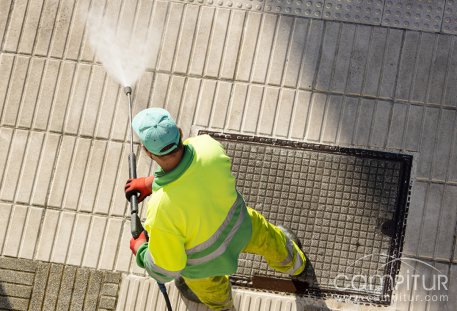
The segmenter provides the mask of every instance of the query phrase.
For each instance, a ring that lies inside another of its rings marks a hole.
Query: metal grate
[[[392,279],[398,271],[399,261],[394,260],[400,256],[405,226],[405,220],[412,156],[320,145],[236,134],[225,134],[201,130],[199,134],[209,134],[223,144],[232,161],[232,170],[237,179],[237,186],[249,205],[262,213],[270,222],[288,227],[298,235],[312,267],[304,279],[306,286],[296,290],[304,293],[315,294],[335,293],[347,295],[347,298],[378,303],[389,303],[393,285]],[[260,285],[280,279],[289,279],[288,275],[281,274],[269,268],[261,256],[243,253],[239,260],[239,269],[233,280],[234,284],[256,286],[256,279]]]

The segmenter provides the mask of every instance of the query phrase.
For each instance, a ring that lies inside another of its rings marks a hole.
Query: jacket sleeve
[[[139,266],[146,269],[146,270],[150,276],[159,282],[164,283],[171,281],[178,277],[186,265],[187,257],[185,251],[183,238],[162,230],[154,229],[149,234],[149,243],[144,243],[138,250],[136,257],[136,261]]]

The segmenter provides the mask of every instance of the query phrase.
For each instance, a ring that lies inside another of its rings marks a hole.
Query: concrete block
[[[448,295],[449,299],[447,307],[453,309],[457,308],[457,265],[455,264],[451,264],[449,268],[449,290]]]
[[[97,105],[99,109],[98,116],[95,125],[94,137],[108,139],[113,126],[113,121],[116,109],[120,105],[127,105],[127,102],[125,96],[118,83],[112,79],[108,76],[105,82],[104,89],[104,93],[100,101]],[[134,91],[134,98],[136,98],[136,94]],[[136,106],[136,100],[134,106]]]
[[[166,96],[167,98],[168,87],[170,82],[171,76],[166,74],[156,74],[155,77],[154,84],[152,88],[152,94],[151,105],[155,107],[165,107],[167,101]]]
[[[392,98],[394,95],[394,90],[397,84],[396,80],[398,69],[398,65],[400,60],[401,46],[397,43],[403,41],[403,31],[394,29],[388,29],[386,46],[383,59],[382,72],[379,89],[379,96],[386,98]]]
[[[97,305],[99,297],[100,289],[103,278],[103,273],[99,271],[92,271],[90,275],[89,282],[87,288],[85,297],[84,302],[84,310],[97,310]]]
[[[315,0],[307,1],[305,2],[301,1],[293,2],[279,1],[267,0],[266,2],[264,11],[268,12],[299,16],[314,18],[319,18],[322,16],[323,6],[323,1]]]
[[[27,54],[31,54],[34,48],[38,26],[39,21],[41,17],[43,4],[43,0],[30,2],[29,1],[25,17],[23,22],[18,51],[20,53]]]
[[[382,23],[383,26],[392,27],[397,27],[434,32],[440,31],[444,7],[445,0],[430,1],[426,3],[404,0],[393,1],[391,0],[386,0],[383,14]]]
[[[230,10],[224,9],[217,9],[213,22],[212,28],[212,32],[209,43],[208,52],[205,62],[204,73],[204,77],[218,77],[221,66],[222,57],[223,57],[224,46],[227,35],[229,23],[230,14]]]
[[[2,296],[7,296],[4,298],[8,297],[8,299],[13,297],[18,298],[24,298],[28,300],[30,298],[31,294],[32,287],[23,285],[19,285],[11,283],[3,283],[2,286],[1,292]]]
[[[150,20],[148,21],[149,25],[149,29],[154,30],[154,37],[157,38],[157,43],[152,46],[150,53],[149,63],[147,67],[149,69],[157,69],[157,61],[159,56],[160,50],[162,43],[165,24],[169,5],[169,1],[157,1],[152,3],[153,7],[151,14]],[[148,2],[144,2],[143,5],[148,5]]]
[[[51,264],[50,267],[49,274],[47,279],[47,283],[45,295],[43,302],[43,310],[55,310],[59,293],[60,283],[62,278],[63,270],[63,265]]]
[[[355,129],[354,144],[361,146],[368,146],[369,138],[371,134],[372,130],[373,116],[376,103],[375,101],[367,99],[361,99]]]
[[[53,99],[56,86],[60,71],[60,61],[54,60],[46,60],[43,75],[40,82],[40,91],[36,100],[33,104],[33,108],[31,112],[36,111],[33,117],[33,128],[43,130],[47,129]],[[22,112],[21,115],[22,118]]]
[[[172,76],[169,85],[166,102],[165,105],[165,109],[168,110],[171,115],[176,119],[179,114],[179,110],[181,105],[185,86],[186,78],[181,76]]]
[[[92,218],[91,216],[83,214],[77,214],[73,228],[72,238],[69,247],[66,263],[72,265],[80,266],[81,265],[89,231],[89,229]]]
[[[224,128],[226,123],[227,116],[231,93],[232,91],[233,83],[229,82],[218,81],[211,112],[210,127],[215,128]]]
[[[3,250],[3,255],[14,257],[18,257],[19,248],[21,243],[21,238],[23,233],[23,229],[25,225],[27,216],[27,207],[16,205],[18,206],[14,206],[14,207],[10,216],[8,229]]]
[[[405,127],[407,123],[408,105],[400,103],[393,103],[392,114],[389,132],[389,136],[387,142],[387,147],[391,149],[403,149],[403,138],[405,135]]]
[[[0,308],[4,308],[7,310],[16,310],[21,311],[21,310],[25,311],[28,310],[28,299],[19,298],[13,297],[5,297],[1,296],[0,299]]]
[[[100,269],[113,270],[114,266],[114,262],[117,250],[118,250],[120,235],[121,235],[122,225],[123,220],[119,219],[111,218],[108,222],[106,229],[105,236],[102,247],[98,267]]]
[[[457,186],[445,186],[443,196],[442,198],[441,209],[439,213],[439,222],[437,228],[437,233],[436,237],[434,253],[434,258],[439,260],[448,261],[452,261],[453,253],[452,255],[453,247],[453,243],[452,243],[455,233],[456,229],[457,211],[457,205],[454,203],[457,202]]]
[[[33,259],[37,243],[38,245],[38,235],[41,227],[42,221],[42,215],[44,210],[41,208],[29,207],[28,210],[27,220],[24,227],[22,228],[23,232],[22,237],[22,241],[18,256],[22,258]]]
[[[66,112],[70,99],[70,94],[76,72],[76,67],[75,63],[71,62],[62,62],[60,69],[60,73],[54,97],[53,104],[50,117],[49,126],[48,128],[53,131],[61,132],[63,130],[63,126]]]
[[[39,162],[44,140],[44,134],[37,132],[30,132],[27,142],[27,147],[25,152],[24,159],[17,187],[15,196],[16,202],[25,203],[29,203],[33,190],[34,185]]]
[[[450,57],[451,50],[452,36],[439,35],[437,41],[435,53],[432,64],[431,69],[429,80],[428,98],[425,102],[437,104],[441,104],[444,100],[443,94],[445,89],[446,81],[446,74],[449,74],[448,70]]]
[[[343,1],[327,0],[325,3],[324,13],[323,15],[324,19],[335,20],[357,23],[366,24],[380,25],[381,21],[383,8],[384,4],[384,0],[380,1],[371,1],[363,0],[355,3],[350,0]]]
[[[292,118],[292,113],[294,106],[294,102],[296,94],[295,90],[292,90],[284,88],[280,93],[280,97],[278,103],[277,114],[275,123],[274,134],[277,136],[288,137],[289,133],[290,121]]]
[[[6,164],[6,168],[3,174],[3,180],[8,181],[3,183],[0,194],[0,199],[8,201],[13,201],[16,191],[22,166],[22,159],[24,159],[25,151],[28,138],[28,132],[23,130],[15,130],[11,143],[10,152]],[[12,161],[13,158],[16,161]]]
[[[71,26],[67,35],[65,48],[65,52],[64,57],[68,59],[77,60],[79,59],[81,49],[81,45],[84,33],[86,23],[79,20],[75,20],[75,16],[86,16],[89,10],[90,3],[86,2],[77,2],[72,12],[73,13]]]
[[[252,12],[248,12],[247,15],[244,28],[244,34],[242,42],[241,47],[236,74],[236,81],[249,81],[252,73],[252,68],[254,61],[254,57],[255,53],[260,29],[263,15],[258,13]]]
[[[325,112],[324,121],[322,131],[321,142],[335,144],[336,142],[338,131],[338,126],[340,122],[341,113],[343,106],[343,96],[332,95],[328,98]]]
[[[43,5],[43,9],[41,13],[39,25],[37,29],[36,42],[34,48],[34,55],[47,56],[52,36],[54,31],[54,27],[56,23],[56,16],[59,5],[59,1],[55,0],[53,1],[46,1]]]
[[[95,201],[99,186],[102,172],[101,172],[103,164],[106,158],[106,153],[107,141],[102,141],[94,140],[90,149],[90,154],[89,159],[87,165],[85,169],[86,174],[83,182],[82,191],[80,197],[78,209],[81,211],[93,212],[94,208]]]
[[[31,310],[41,310],[45,292],[46,292],[47,280],[50,268],[50,263],[39,263],[37,266],[35,277],[36,280],[40,280],[33,284],[32,296],[30,300],[30,304],[29,306]]]
[[[0,203],[0,254],[4,255],[3,254],[3,249],[4,243],[6,239],[7,234],[7,230],[10,217],[12,210],[12,205],[4,204],[5,203]]]
[[[259,113],[263,100],[264,88],[260,86],[255,85],[251,85],[248,94],[242,128],[242,131],[253,133],[256,131],[259,117]]]
[[[86,91],[87,97],[84,109],[81,120],[79,132],[82,135],[93,136],[96,126],[97,119],[99,114],[104,115],[104,111],[100,111],[100,103],[102,100],[103,93],[105,89],[106,81],[107,76],[103,67],[97,66],[93,66],[90,81],[88,85],[88,89]]]
[[[305,89],[311,90],[314,86],[314,79],[316,75],[317,67],[319,60],[320,53],[324,28],[324,22],[316,20],[311,20],[309,26],[308,34],[301,64],[298,84],[300,88]]]
[[[21,105],[21,102],[27,76],[30,61],[30,57],[16,56],[13,67],[13,71],[9,81],[8,89],[8,93],[4,103],[3,108],[1,120],[1,125],[6,125],[15,126],[17,121],[19,109]]]
[[[401,58],[399,68],[398,79],[395,97],[401,99],[408,100],[410,97],[411,89],[413,86],[413,82],[414,72],[416,65],[416,58],[420,49],[420,45],[421,33],[417,32],[407,31],[405,33],[404,41],[401,53]]]
[[[444,87],[443,105],[453,107],[457,107],[457,102],[455,99],[457,96],[457,88],[454,87],[457,83],[457,38],[452,36],[452,47],[450,53],[449,60],[447,66],[447,73],[446,80],[443,87]]]
[[[5,168],[7,163],[8,156],[11,146],[12,138],[13,134],[13,130],[8,128],[0,128],[0,142],[3,147],[0,150],[0,171],[5,172]]]
[[[100,309],[101,308],[114,310],[116,306],[116,298],[114,297],[101,297],[98,305]]]
[[[83,184],[83,180],[88,161],[89,153],[92,142],[92,140],[83,138],[76,139],[76,141],[74,154],[72,155],[71,162],[70,170],[68,175],[64,175],[63,177],[66,182],[65,193],[65,197],[63,203],[61,207],[65,209],[76,210],[78,207],[78,203],[81,198],[81,192]],[[57,181],[57,175],[56,173],[55,182]],[[63,178],[60,175],[59,178]],[[60,153],[59,156],[60,159]]]
[[[68,266],[64,266],[61,283],[59,287],[59,292],[56,307],[57,310],[67,310],[70,308],[72,293],[74,289],[74,284],[76,276],[77,271],[77,267]]]
[[[37,262],[25,259],[16,258],[10,257],[2,257],[0,260],[0,268],[8,270],[13,270],[25,272],[35,273],[37,269]]]
[[[417,63],[415,67],[408,68],[410,71],[414,73],[413,83],[410,92],[410,97],[404,99],[409,99],[425,103],[429,84],[429,80],[431,73],[432,65],[432,58],[434,58],[434,52],[437,41],[437,37],[433,34],[426,33],[422,33],[420,38],[420,42],[416,58]]]
[[[130,212],[126,213],[129,208],[127,207],[127,203],[123,189],[126,182],[128,178],[128,163],[127,159],[130,152],[130,147],[128,144],[124,144],[122,149],[122,153],[120,159],[119,166],[117,170],[117,178],[115,181],[114,192],[111,200],[109,214],[116,216],[122,216],[129,215]],[[138,148],[134,148],[135,152],[137,152]]]
[[[308,119],[309,112],[309,108],[311,101],[312,95],[311,97],[311,92],[301,91],[297,91],[297,98],[295,102],[294,110],[292,114],[292,121],[290,127],[290,134],[291,138],[302,140],[305,136],[306,123]]]
[[[425,114],[424,123],[422,131],[422,141],[419,158],[417,170],[417,177],[429,178],[431,173],[431,169],[434,151],[435,146],[436,132],[440,116],[440,111],[436,108],[426,108],[424,114]]]
[[[12,8],[12,0],[3,0],[0,2],[0,6],[5,9],[3,9],[0,13],[0,48],[4,47],[3,46],[3,41],[5,34],[9,15]]]
[[[288,16],[280,15],[276,27],[276,32],[272,48],[272,53],[270,62],[269,67],[267,73],[267,83],[280,86],[283,79],[283,73],[285,68],[286,58],[291,42],[290,43],[291,34],[293,30],[294,18]]]
[[[182,103],[178,117],[177,122],[182,129],[185,137],[189,136],[192,125],[193,125],[196,108],[199,98],[200,89],[202,81],[201,79],[189,78],[186,82]]]
[[[294,88],[297,86],[300,69],[301,64],[308,37],[310,26],[312,20],[297,18],[295,18],[292,27],[292,32],[290,42],[290,47],[286,59],[284,70],[284,76],[283,80],[284,86]]]
[[[428,191],[428,187],[427,183],[419,182],[415,182],[413,185],[410,205],[408,215],[405,236],[403,251],[404,254],[410,256],[417,256],[417,252],[420,240],[420,232],[422,225],[422,217],[424,212],[425,206],[425,202],[427,195]]]
[[[70,311],[84,310],[84,306],[85,296],[87,291],[87,287],[89,283],[90,273],[90,269],[77,269],[76,277],[74,285],[74,289],[72,295],[70,307]]]
[[[446,1],[444,11],[441,29],[443,33],[456,34],[457,34],[457,4],[456,2],[451,0],[452,1]]]
[[[45,136],[42,152],[45,156],[41,157],[38,167],[36,175],[35,183],[32,194],[31,202],[32,204],[44,206],[48,198],[49,189],[50,189],[52,173],[55,166],[58,150],[59,144],[61,140],[61,135],[49,134]]]
[[[351,53],[346,92],[352,94],[361,94],[365,77],[369,75],[366,69],[367,59],[368,54],[370,47],[370,42],[371,34],[373,27],[370,27],[361,25],[357,25],[356,30],[355,38],[354,39],[353,48]]]
[[[28,0],[20,0],[22,1],[15,2],[12,7],[12,11],[10,11],[10,21],[9,21],[4,40],[5,40],[2,47],[2,50],[8,52],[17,52],[23,24],[26,16],[26,12],[28,4]]]
[[[216,92],[216,81],[212,80],[206,80],[202,80],[201,91],[195,117],[195,124],[201,126],[209,126],[210,117],[211,109]]]
[[[116,259],[115,270],[121,272],[128,272],[130,268],[130,265],[132,254],[129,248],[125,247],[120,247],[118,251],[118,254]],[[123,225],[121,238],[119,244],[120,245],[129,245],[130,237],[131,239],[130,226],[130,221],[125,221]]]
[[[389,130],[389,126],[391,122],[392,110],[392,106],[393,106],[391,102],[378,100],[376,105],[373,119],[372,130],[370,138],[370,146],[382,148],[386,147],[387,141],[387,137]]]
[[[82,266],[96,268],[99,260],[101,247],[103,242],[104,235],[107,219],[106,217],[101,217],[93,216],[88,237],[90,243],[86,243],[86,247],[83,259]]]
[[[75,213],[62,212],[60,215],[59,221],[56,232],[55,237],[52,242],[52,246],[51,261],[59,263],[65,263],[67,259],[67,255],[70,244],[71,238],[71,234],[73,230],[75,221]],[[46,230],[48,230],[48,227],[42,227]],[[53,230],[50,227],[49,230]]]
[[[41,230],[40,236],[38,242],[38,246],[36,255],[34,259],[45,261],[49,261],[51,257],[51,254],[54,243],[54,239],[55,237],[59,219],[60,215],[60,212],[52,210],[46,210],[42,226],[43,230]]]
[[[51,190],[49,196],[48,205],[55,207],[63,207],[63,199],[67,182],[69,175],[70,166],[72,159],[76,142],[76,138],[71,136],[63,136],[57,157],[57,163],[55,169],[54,175],[52,178]]]
[[[71,95],[67,104],[66,114],[65,118],[64,127],[64,132],[67,133],[76,134],[79,132],[83,108],[85,105],[88,98],[87,92],[89,85],[90,78],[92,74],[92,66],[84,64],[78,64],[73,87]]]
[[[341,119],[339,127],[339,131],[337,140],[339,144],[348,145],[352,144],[355,128],[357,118],[357,114],[359,105],[359,99],[352,97],[345,97],[344,99],[343,108],[341,116]]]
[[[24,285],[32,285],[34,280],[34,275],[33,273],[18,271],[10,270],[6,270],[0,269],[0,282],[17,283],[15,284]]]
[[[103,283],[103,285],[101,289],[100,294],[103,296],[117,297],[119,289],[119,285],[117,284],[108,283]],[[106,282],[106,280],[104,281]]]
[[[45,64],[44,59],[32,58],[30,62],[29,71],[27,76],[26,83],[22,97],[21,104],[18,115],[18,119],[16,123],[18,126],[30,128],[31,126],[34,115],[36,103],[38,99],[38,94],[40,86],[42,79],[42,75]]]
[[[434,155],[432,161],[432,165],[431,178],[444,181],[447,179],[448,171],[450,162],[453,161],[450,157],[452,149],[452,142],[451,138],[456,128],[456,112],[453,110],[442,110],[439,123],[434,149]]]
[[[405,134],[405,141],[404,148],[409,151],[416,151],[420,150],[421,139],[422,129],[424,117],[424,107],[422,106],[410,105],[409,108]]]
[[[271,51],[273,47],[274,38],[278,21],[278,15],[272,14],[264,14],[263,17],[261,27],[259,31],[259,37],[257,42],[255,58],[254,63],[252,69],[252,82],[264,83],[266,79],[267,72],[271,57]]]
[[[3,110],[6,100],[6,98],[8,90],[9,82],[12,75],[12,70],[15,58],[16,57],[9,55],[1,53],[0,57],[0,77],[1,81],[4,81],[4,83],[0,84],[0,110],[3,114]]]
[[[181,30],[177,45],[176,52],[175,63],[173,68],[173,72],[185,74],[188,70],[190,57],[192,50],[192,46],[194,35],[196,31],[199,8],[199,6],[185,6],[184,10],[182,23]]]
[[[335,57],[335,63],[332,76],[331,75],[330,90],[335,92],[344,93],[345,89],[346,89],[347,79],[349,72],[348,70],[350,65],[351,59],[352,50],[354,42],[356,31],[356,26],[352,24],[342,24]]]
[[[457,181],[457,161],[450,160],[448,170],[448,181],[453,181],[453,182]],[[456,159],[457,157],[457,128],[454,133],[454,137],[452,143],[452,147],[450,157],[450,159]]]
[[[328,96],[324,94],[318,93],[314,93],[311,103],[306,133],[306,140],[313,141],[319,141],[321,137],[323,121],[324,121],[324,114],[328,100]]]
[[[263,101],[261,107],[259,121],[256,132],[262,135],[272,135],[275,123],[275,118],[277,114],[277,109],[279,105],[279,95],[280,89],[276,87],[266,87],[264,93]]]
[[[63,0],[59,2],[59,6],[55,20],[56,22],[52,27],[53,31],[49,49],[49,55],[58,58],[62,58],[64,54],[70,27],[74,10],[77,3],[71,0]]]
[[[170,72],[172,68],[175,52],[178,40],[179,32],[181,27],[182,17],[184,9],[184,4],[178,3],[170,2],[169,7],[167,22],[164,30],[163,41],[158,62],[157,69]]]
[[[374,96],[378,95],[379,90],[382,71],[384,52],[386,48],[387,35],[388,33],[387,29],[382,28],[378,27],[372,27],[368,53],[367,54],[366,68],[365,71],[370,74],[365,74],[364,80],[363,84],[362,95],[369,95]]]
[[[329,90],[332,77],[336,53],[337,53],[337,45],[339,36],[341,31],[340,29],[342,25],[339,23],[328,22],[326,25],[325,31],[322,43],[318,71],[315,84],[316,89],[324,91]]]
[[[440,210],[441,208],[441,201],[443,196],[444,186],[437,184],[430,184],[428,193],[426,199],[426,203],[423,214],[422,219],[422,224],[419,230],[415,232],[420,231],[420,238],[418,248],[418,255],[430,258],[433,258],[434,254],[436,239],[438,230]]]
[[[244,28],[244,24],[247,14],[245,11],[237,10],[231,10],[230,22],[226,39],[224,53],[220,70],[220,77],[226,79],[231,79],[233,80],[235,76],[235,72],[240,52],[240,46]]]
[[[215,8],[202,6],[200,10],[199,22],[194,40],[194,47],[190,62],[189,74],[203,75],[203,69],[204,69],[207,52],[209,47],[209,43],[212,26],[215,18]]]
[[[227,129],[234,131],[240,131],[244,113],[243,114],[247,98],[248,90],[248,84],[242,83],[235,83],[233,87],[233,94],[231,98],[230,111],[228,118]]]
[[[120,159],[123,145],[119,143],[115,142],[109,142],[106,153],[104,164],[99,182],[98,183],[98,188],[96,200],[93,209],[95,213],[108,214],[110,207],[111,200],[113,196],[114,187],[116,178],[117,177],[120,161],[126,161],[126,159]]]

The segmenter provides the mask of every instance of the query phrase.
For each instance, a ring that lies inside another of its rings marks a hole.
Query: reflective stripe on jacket
[[[138,265],[146,268],[150,275],[161,282],[169,281],[180,275],[190,278],[202,278],[236,273],[238,255],[251,238],[251,224],[243,198],[236,190],[234,178],[231,174],[230,160],[220,143],[207,135],[203,135],[186,139],[184,156],[177,168],[170,172],[157,171],[153,187],[154,191],[147,205],[147,218],[144,226],[149,235],[149,246],[145,245],[138,250],[137,257]]]

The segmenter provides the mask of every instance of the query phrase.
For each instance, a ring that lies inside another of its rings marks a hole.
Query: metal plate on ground
[[[315,295],[342,294],[349,299],[384,304],[390,303],[394,277],[398,272],[405,225],[412,156],[373,151],[312,144],[276,139],[199,130],[199,134],[208,134],[223,144],[232,161],[232,172],[236,176],[238,189],[243,195],[248,205],[259,211],[272,223],[288,227],[298,235],[311,266],[301,283],[294,281],[294,286],[285,282],[290,276],[273,271],[259,255],[241,254],[238,271],[232,280],[235,284],[274,290]]]

